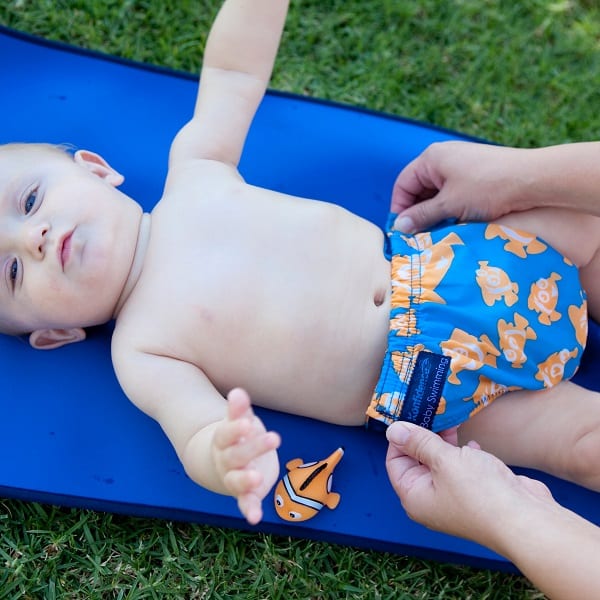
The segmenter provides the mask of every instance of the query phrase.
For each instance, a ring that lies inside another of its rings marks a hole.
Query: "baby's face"
[[[58,150],[36,145],[0,146],[0,330],[10,333],[24,333],[43,328],[85,327],[110,320],[128,274],[134,254],[141,211],[137,204],[114,187],[123,179],[106,164],[107,169],[89,155],[80,154],[74,159]]]

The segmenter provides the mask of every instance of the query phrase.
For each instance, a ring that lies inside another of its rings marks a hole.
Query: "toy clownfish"
[[[332,509],[336,508],[340,500],[340,495],[331,491],[332,475],[333,471],[344,455],[344,449],[340,447],[324,460],[316,462],[303,463],[302,459],[293,459],[286,464],[287,473],[276,486],[274,498],[276,511],[283,520],[290,521],[304,521],[313,517],[325,506]]]

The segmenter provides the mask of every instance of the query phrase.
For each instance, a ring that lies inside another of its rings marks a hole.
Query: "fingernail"
[[[404,216],[400,216],[395,219],[394,226],[395,229],[404,233],[412,233],[414,230],[414,223],[410,217]]]
[[[410,435],[410,429],[401,423],[398,422],[391,425],[387,428],[386,435],[388,440],[401,445],[406,443]]]

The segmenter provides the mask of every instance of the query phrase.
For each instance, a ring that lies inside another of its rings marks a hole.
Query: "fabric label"
[[[428,429],[432,429],[434,417],[438,408],[446,380],[451,358],[446,356],[425,351],[420,351],[417,357],[404,399],[400,415],[400,420],[411,422]]]

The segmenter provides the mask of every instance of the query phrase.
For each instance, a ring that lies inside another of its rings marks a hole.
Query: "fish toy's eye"
[[[290,511],[289,513],[289,517],[294,520],[299,519],[300,519],[302,515],[299,513],[294,511]]]
[[[283,506],[284,502],[282,497],[280,496],[282,495],[277,494],[275,497],[275,501],[276,505],[280,507]]]

